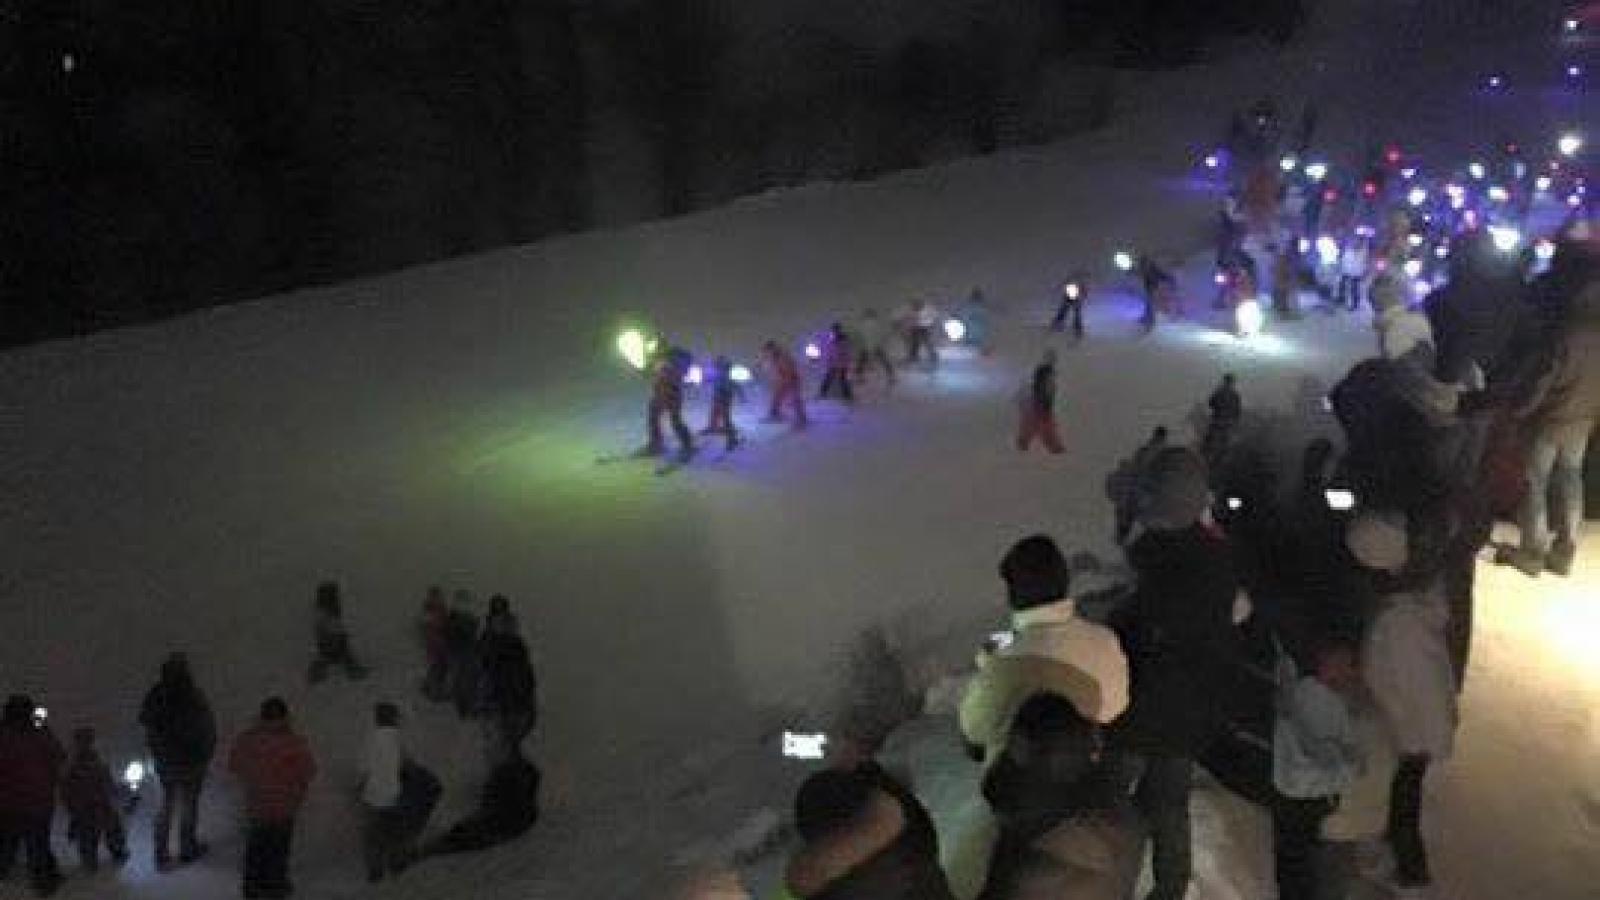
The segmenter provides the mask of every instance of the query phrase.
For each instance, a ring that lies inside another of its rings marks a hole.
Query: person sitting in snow
[[[787,865],[777,900],[954,900],[939,862],[938,843],[930,815],[914,795],[876,764],[868,763],[848,768],[832,768],[812,775],[801,785],[795,799],[795,825],[802,844]]]
[[[445,855],[482,850],[516,839],[526,833],[539,820],[539,790],[542,778],[539,768],[517,752],[494,767],[481,793],[478,807],[471,815],[428,843],[422,850],[422,855]]]
[[[725,436],[727,452],[734,450],[740,442],[740,435],[733,417],[733,405],[744,400],[743,389],[733,376],[733,365],[727,356],[719,356],[707,374],[712,393],[712,401],[707,424],[701,432],[702,436],[719,434]]]
[[[835,322],[830,327],[824,352],[826,365],[825,374],[819,390],[818,399],[825,399],[837,392],[840,398],[848,404],[853,404],[854,398],[851,382],[851,369],[855,361],[852,341],[841,323]]]
[[[62,783],[62,800],[68,815],[67,835],[77,848],[85,870],[92,872],[98,869],[100,845],[105,845],[113,861],[119,865],[127,861],[129,855],[122,818],[117,806],[117,788],[109,767],[99,754],[95,744],[94,728],[80,727],[73,732],[73,749]]]
[[[992,900],[1123,900],[1133,895],[1141,864],[1138,826],[1128,801],[1107,763],[1101,726],[1082,715],[1069,700],[1052,693],[1039,693],[1025,701],[1012,719],[1005,748],[983,782],[983,791],[999,827],[982,898]]]
[[[348,630],[343,618],[341,590],[335,581],[325,581],[317,587],[315,598],[316,619],[314,628],[316,653],[310,667],[309,679],[314,685],[324,680],[329,669],[335,666],[342,667],[351,680],[361,680],[367,676],[368,670],[357,661],[351,648]]]
[[[763,352],[772,380],[769,412],[766,420],[769,424],[783,422],[782,410],[786,406],[791,407],[793,416],[792,427],[796,429],[804,429],[808,423],[802,389],[800,368],[792,353],[775,341],[769,340],[763,344]]]

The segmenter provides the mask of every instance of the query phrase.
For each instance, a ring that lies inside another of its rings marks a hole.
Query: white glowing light
[[[1423,264],[1420,260],[1412,259],[1406,261],[1403,265],[1403,270],[1406,275],[1411,278],[1416,278],[1420,276],[1423,268]]]
[[[703,383],[704,379],[704,372],[701,366],[697,364],[693,364],[688,369],[684,377],[685,384],[698,385]]]
[[[1236,324],[1240,335],[1244,337],[1251,337],[1260,333],[1265,323],[1265,315],[1260,302],[1254,299],[1245,299],[1238,304],[1235,311]]]
[[[1568,18],[1563,21],[1563,31],[1568,34],[1572,34],[1578,32],[1580,28],[1580,24],[1579,20],[1572,18]]]
[[[1074,281],[1065,285],[1064,292],[1067,298],[1071,300],[1076,300],[1080,298],[1081,294],[1081,286]]]
[[[1448,258],[1449,254],[1449,247],[1445,244],[1439,244],[1433,251],[1435,258],[1442,260]]]
[[[1575,156],[1583,147],[1584,143],[1583,138],[1574,132],[1561,135],[1557,142],[1557,149],[1563,155],[1569,157]]]
[[[1508,190],[1502,186],[1496,185],[1490,187],[1487,192],[1487,196],[1491,202],[1502,203],[1507,202],[1510,196]]]
[[[782,735],[782,751],[784,756],[795,759],[808,760],[821,760],[825,758],[828,739],[825,733],[802,733],[785,730]]]
[[[1351,490],[1330,488],[1325,491],[1325,499],[1329,509],[1340,512],[1353,510],[1357,502],[1355,495]]]
[[[753,379],[753,374],[749,368],[742,364],[735,364],[730,369],[729,376],[733,382],[742,384],[751,382]]]
[[[649,350],[652,342],[640,330],[630,329],[619,334],[617,341],[617,351],[631,367],[642,371],[648,363]]]
[[[1298,167],[1299,162],[1296,156],[1292,155],[1286,155],[1280,159],[1279,164],[1280,169],[1285,172],[1292,172]]]
[[[1422,235],[1413,233],[1407,236],[1407,243],[1410,248],[1418,248],[1422,246],[1424,242],[1424,239]]]
[[[1575,193],[1568,196],[1566,201],[1568,206],[1575,209],[1582,205],[1582,197],[1578,194]]]
[[[820,345],[813,341],[806,344],[803,351],[806,358],[813,360],[819,360],[822,356],[822,351]]]
[[[76,59],[74,55],[70,53],[64,53],[61,59],[62,71],[67,74],[73,73],[76,68]]]
[[[1414,207],[1419,207],[1426,203],[1428,198],[1428,194],[1427,190],[1421,187],[1414,187],[1408,192],[1407,199],[1409,204]]]
[[[1499,88],[1504,84],[1502,76],[1496,75],[1491,75],[1487,80],[1488,87],[1495,89]]]
[[[967,337],[967,328],[963,322],[958,319],[951,318],[944,321],[943,325],[944,333],[950,342],[955,343],[960,343]]]
[[[1214,274],[1214,283],[1219,286],[1225,286],[1229,280],[1228,276],[1224,271],[1219,271]]]
[[[1406,180],[1411,180],[1417,175],[1417,169],[1413,167],[1406,167],[1401,170],[1401,177]]]
[[[1220,165],[1220,158],[1215,154],[1207,154],[1203,161],[1207,169],[1217,169]]]
[[[1546,175],[1540,175],[1535,180],[1535,189],[1540,193],[1549,191],[1553,183],[1552,179]]]
[[[1229,496],[1226,501],[1226,504],[1229,509],[1235,511],[1242,509],[1244,504],[1242,498]]]
[[[1534,245],[1534,250],[1535,258],[1542,262],[1548,262],[1553,258],[1556,249],[1554,243],[1548,239],[1541,239]]]
[[[1314,162],[1305,166],[1304,172],[1307,177],[1313,181],[1322,181],[1326,176],[1328,170],[1326,164],[1319,162]]]
[[[1423,280],[1419,279],[1412,282],[1411,287],[1414,298],[1419,301],[1424,299],[1430,292],[1434,290],[1434,286]]]
[[[1566,71],[1567,76],[1573,79],[1580,78],[1583,74],[1583,69],[1581,65],[1574,64],[1567,66]]]
[[[1445,193],[1452,198],[1459,198],[1465,196],[1465,188],[1459,184],[1451,183],[1445,186]]]
[[[1487,228],[1492,241],[1496,249],[1502,252],[1512,252],[1519,246],[1522,240],[1522,234],[1517,228],[1509,226],[1493,225]]]
[[[1302,254],[1304,254],[1310,251],[1312,244],[1309,238],[1302,237],[1297,240],[1296,245],[1297,251]]]
[[[146,772],[143,762],[135,760],[127,764],[123,777],[124,784],[132,791],[137,791],[145,778]]]
[[[1330,236],[1324,235],[1316,239],[1316,247],[1318,255],[1322,263],[1329,266],[1336,264],[1340,256],[1339,242]]]
[[[1134,260],[1132,255],[1126,251],[1117,251],[1113,257],[1113,262],[1116,268],[1124,272],[1131,271],[1134,266]]]
[[[1487,172],[1486,167],[1481,163],[1476,161],[1469,164],[1468,168],[1468,172],[1471,178],[1475,180],[1482,180],[1486,178]]]

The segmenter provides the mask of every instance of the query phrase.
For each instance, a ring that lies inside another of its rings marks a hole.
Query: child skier
[[[724,435],[726,439],[726,450],[731,451],[738,447],[740,436],[732,417],[733,403],[743,401],[743,391],[732,375],[733,364],[725,355],[716,359],[713,369],[708,375],[712,389],[712,405],[706,427],[701,431],[702,435]]]
[[[895,368],[887,349],[889,328],[876,309],[868,308],[858,321],[857,330],[855,376],[858,382],[864,383],[869,367],[875,363],[882,368],[889,386],[895,385]]]
[[[939,361],[936,339],[936,330],[939,324],[939,312],[933,307],[921,299],[913,300],[905,317],[908,327],[908,363],[917,363],[923,360],[923,351],[927,352],[928,367],[936,369]]]
[[[691,358],[687,351],[677,347],[667,347],[658,354],[653,362],[653,378],[651,396],[647,411],[648,425],[648,442],[642,454],[648,456],[660,455],[665,448],[661,424],[663,416],[667,418],[678,441],[680,459],[687,461],[694,455],[695,448],[692,436],[683,419],[683,383],[691,364]]]
[[[844,329],[841,323],[835,322],[830,328],[826,353],[826,371],[817,398],[824,399],[837,392],[842,400],[848,404],[853,404],[854,399],[851,381],[851,368],[854,358],[851,339]]]
[[[73,732],[73,750],[62,784],[62,799],[68,815],[67,835],[77,847],[84,868],[91,872],[98,869],[100,843],[105,844],[114,862],[119,865],[127,861],[128,855],[124,826],[115,801],[115,784],[108,766],[100,756],[95,745],[95,732],[91,727],[81,727]]]
[[[310,666],[310,681],[314,684],[324,680],[330,667],[341,666],[352,681],[366,678],[367,670],[355,658],[351,650],[348,632],[342,616],[342,596],[337,582],[327,581],[318,586],[315,598],[316,615],[315,630],[316,655]]]
[[[1062,285],[1060,300],[1050,326],[1053,331],[1062,331],[1070,316],[1071,328],[1074,336],[1080,339],[1085,336],[1083,316],[1088,286],[1086,274],[1076,273]]]
[[[763,351],[773,379],[769,411],[766,421],[770,423],[783,422],[781,411],[786,404],[791,406],[794,414],[793,428],[804,429],[808,424],[801,387],[801,377],[799,367],[792,354],[776,342],[770,340],[764,343]]]
[[[1017,442],[1018,452],[1026,452],[1031,446],[1035,438],[1040,438],[1050,454],[1059,454],[1064,451],[1057,429],[1054,413],[1056,389],[1055,350],[1046,350],[1040,363],[1034,370],[1022,406]]]

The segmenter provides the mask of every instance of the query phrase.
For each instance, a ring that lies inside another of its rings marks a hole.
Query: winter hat
[[[1366,568],[1391,573],[1400,571],[1406,564],[1409,556],[1409,540],[1403,516],[1397,512],[1381,511],[1364,511],[1356,516],[1347,527],[1345,538],[1346,547],[1359,564]]]
[[[1400,285],[1393,275],[1386,272],[1373,279],[1369,288],[1369,300],[1374,310],[1380,314],[1392,309],[1399,308],[1402,304]]]
[[[1000,576],[1007,584],[1009,601],[1012,608],[1019,611],[1058,601],[1066,597],[1070,586],[1070,571],[1066,560],[1054,541],[1046,535],[1038,534],[1023,539],[1014,544],[1001,561]]]
[[[1187,447],[1170,447],[1161,451],[1151,462],[1148,479],[1149,491],[1140,517],[1147,528],[1154,530],[1179,530],[1192,526],[1201,520],[1210,503],[1210,494],[1205,463],[1197,453]]]
[[[0,720],[7,724],[18,725],[31,722],[36,706],[32,698],[21,694],[13,694],[8,697],[4,705]]]

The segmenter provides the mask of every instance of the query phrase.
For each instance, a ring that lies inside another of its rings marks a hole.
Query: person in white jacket
[[[1375,704],[1394,741],[1399,759],[1390,794],[1388,836],[1395,859],[1401,896],[1422,896],[1431,881],[1421,826],[1423,786],[1428,769],[1450,757],[1458,721],[1457,686],[1446,635],[1448,613],[1439,575],[1419,576],[1408,571],[1411,552],[1405,518],[1397,513],[1370,511],[1355,517],[1346,534],[1346,545],[1375,588],[1376,605],[1362,645],[1360,670]]]
[[[363,763],[361,795],[363,810],[363,847],[369,882],[376,882],[401,870],[410,856],[404,846],[401,772],[405,759],[401,739],[398,708],[393,703],[378,703],[375,708],[375,726],[367,741]]]

